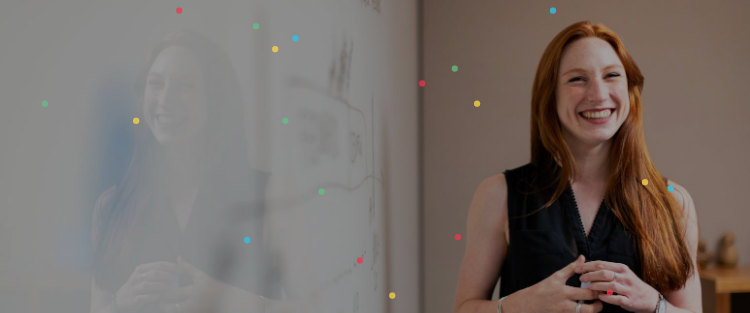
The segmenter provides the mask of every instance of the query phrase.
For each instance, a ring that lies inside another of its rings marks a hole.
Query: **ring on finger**
[[[580,313],[582,303],[580,302],[579,301],[576,307],[576,313]]]
[[[617,274],[615,271],[614,276],[613,282],[616,282],[617,280]]]

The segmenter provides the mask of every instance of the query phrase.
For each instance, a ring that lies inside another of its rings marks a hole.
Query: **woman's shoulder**
[[[694,206],[692,198],[686,188],[681,185],[670,179],[666,179],[667,181],[667,185],[670,185],[674,187],[673,191],[669,193],[671,193],[676,200],[688,214],[694,214],[690,210],[694,210]]]

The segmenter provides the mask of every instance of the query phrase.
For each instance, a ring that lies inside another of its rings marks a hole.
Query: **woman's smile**
[[[603,124],[607,122],[611,119],[614,114],[615,109],[606,108],[604,109],[593,109],[584,111],[578,113],[579,117],[590,123],[597,124]]]

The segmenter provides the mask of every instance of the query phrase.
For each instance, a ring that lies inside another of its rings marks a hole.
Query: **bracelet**
[[[120,313],[120,312],[117,306],[116,302],[116,298],[117,292],[112,293],[111,302],[112,311],[115,313]]]
[[[508,296],[503,296],[505,297],[500,298],[497,304],[497,313],[501,313],[501,302]]]

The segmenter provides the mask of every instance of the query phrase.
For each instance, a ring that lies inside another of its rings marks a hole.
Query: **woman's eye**
[[[621,75],[617,73],[610,73],[609,75],[608,73],[608,78],[609,76],[614,77],[618,77]]]
[[[579,80],[583,77],[575,77],[571,79],[570,78],[569,82],[574,82]]]

